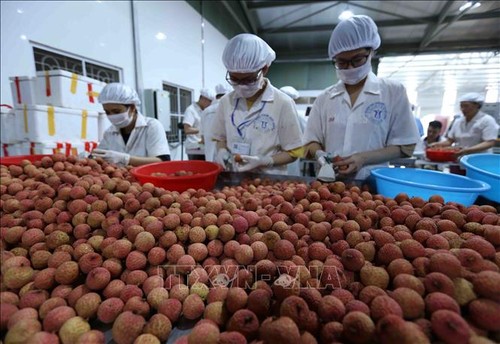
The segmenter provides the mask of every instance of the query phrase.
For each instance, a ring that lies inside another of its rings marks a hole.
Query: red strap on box
[[[9,156],[7,148],[7,144],[2,144],[3,154],[5,157]]]
[[[35,155],[36,154],[35,149],[35,144],[36,143],[32,142],[30,144],[30,153],[31,155]]]
[[[18,104],[21,104],[22,102],[20,87],[20,84],[19,77],[16,76],[15,79],[15,83],[17,99]]]
[[[71,155],[71,150],[72,144],[70,142],[66,142],[65,145],[66,149],[65,150],[65,155],[67,156]]]
[[[51,90],[50,77],[47,70],[45,73],[46,92],[46,96],[49,97],[51,96]]]
[[[88,86],[89,102],[93,104],[94,102],[93,92],[92,87],[92,83],[88,83],[87,86]]]

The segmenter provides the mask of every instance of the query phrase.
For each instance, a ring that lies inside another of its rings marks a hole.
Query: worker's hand
[[[235,163],[236,171],[243,172],[250,171],[259,167],[268,167],[273,165],[274,161],[272,157],[266,156],[255,156],[241,155],[241,162]]]
[[[338,173],[342,175],[346,175],[353,174],[359,171],[364,165],[364,157],[360,154],[353,154],[352,156],[346,157],[336,157],[333,162],[334,166],[338,167]]]
[[[116,164],[122,166],[126,166],[129,164],[130,156],[129,154],[115,151],[111,150],[95,149],[92,151],[92,155],[96,157],[100,157],[110,163]]]
[[[215,162],[219,164],[225,169],[227,168],[227,164],[229,163],[231,158],[231,154],[229,152],[226,148],[222,148],[218,150],[215,158]]]

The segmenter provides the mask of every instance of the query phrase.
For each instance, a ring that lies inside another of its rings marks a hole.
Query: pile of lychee
[[[409,344],[430,343],[475,344],[500,342],[500,208],[491,205],[469,206],[444,201],[438,194],[426,200],[401,194],[392,199],[340,182],[328,183],[275,182],[265,179],[256,179],[214,191],[188,189],[184,192],[171,192],[147,183],[140,186],[126,170],[100,160],[78,159],[57,154],[34,163],[23,161],[20,165],[0,166],[0,235],[1,241],[0,320],[1,340],[5,343],[105,343],[105,335],[100,329],[109,327],[115,343],[165,343],[176,325],[187,320],[195,324],[190,333],[178,339],[175,343],[386,343]]]

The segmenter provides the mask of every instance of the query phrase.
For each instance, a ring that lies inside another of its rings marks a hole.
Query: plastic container
[[[24,160],[28,160],[32,162],[38,161],[42,159],[42,158],[46,156],[51,156],[49,155],[19,155],[21,156],[3,157],[0,160],[0,165],[6,165],[4,166],[14,165],[18,165]]]
[[[484,153],[480,154],[476,154],[466,155],[461,158],[460,161],[461,166],[466,169],[466,175],[470,178],[488,183],[491,187],[491,189],[481,194],[484,197],[497,202],[500,202],[500,154]]]
[[[98,112],[84,110],[80,110],[40,105],[25,105],[15,108],[16,118],[16,130],[19,141],[27,140],[33,142],[62,141],[74,141],[79,140],[94,141],[98,141]]]
[[[212,190],[216,184],[217,177],[222,170],[221,166],[215,163],[204,161],[190,160],[192,161],[169,161],[150,164],[133,168],[130,172],[141,184],[147,183],[151,183],[158,187],[161,187],[167,190],[182,192],[190,188],[199,189]],[[177,176],[173,177],[165,176],[153,176],[152,173],[163,173],[168,174],[177,172],[182,170],[188,172],[193,172],[195,175],[187,176]]]
[[[393,198],[400,193],[405,193],[412,197],[420,197],[427,201],[433,195],[440,195],[444,198],[445,202],[456,202],[468,206],[472,205],[480,193],[490,190],[489,184],[463,176],[428,170],[408,168],[379,168],[371,171],[371,173],[375,178],[377,192],[387,197]]]
[[[77,109],[85,109],[95,111],[102,111],[102,105],[98,102],[97,97],[106,84],[98,80],[82,76],[77,74],[62,70],[53,70],[47,71],[37,72],[36,85],[36,97],[38,104],[42,104]]]
[[[455,162],[456,160],[455,154],[459,149],[460,148],[446,147],[442,147],[440,148],[427,148],[425,152],[426,152],[426,156],[428,160],[436,162]]]
[[[11,82],[11,86],[12,98],[15,106],[21,106],[22,104],[26,104],[33,105],[39,103],[36,97],[36,77],[20,76],[15,76],[9,78]]]
[[[5,144],[10,144],[15,143],[19,141],[16,134],[16,130],[13,130],[13,128],[16,128],[16,118],[14,110],[9,106],[1,103],[0,108],[0,143]]]

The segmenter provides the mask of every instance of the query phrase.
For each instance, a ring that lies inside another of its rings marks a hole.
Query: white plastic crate
[[[102,106],[97,99],[100,92],[106,84],[100,81],[63,70],[53,70],[51,71],[37,72],[36,85],[36,97],[39,104],[44,104],[59,107],[63,107],[75,109],[85,109],[93,111],[102,111]]]
[[[111,126],[111,122],[107,119],[107,115],[104,113],[99,113],[98,124],[98,137],[99,143],[103,138],[104,132]]]
[[[15,127],[16,129],[16,116],[14,110],[9,108],[4,105],[0,106],[0,143],[5,144],[11,144],[19,141],[17,137]]]
[[[31,105],[39,103],[37,99],[35,90],[36,86],[36,77],[20,76],[15,76],[9,78],[11,82],[11,89],[13,101],[15,106],[20,106],[23,104],[27,104]]]
[[[70,141],[98,141],[98,113],[94,111],[80,110],[49,106],[39,105],[25,105],[21,107],[15,108],[17,136],[20,141],[25,140],[33,142]]]
[[[69,141],[65,142],[24,142],[20,144],[19,150],[25,155],[53,154],[60,153],[67,155],[77,155],[83,152],[90,152],[97,147],[98,143],[94,141]]]

